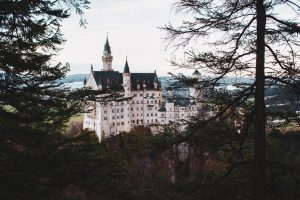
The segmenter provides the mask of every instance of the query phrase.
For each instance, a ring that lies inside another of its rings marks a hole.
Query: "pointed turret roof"
[[[130,73],[129,67],[127,59],[127,58],[126,56],[126,61],[124,69],[124,72],[122,73]]]
[[[92,73],[93,71],[93,67],[92,63],[90,67],[91,71]]]
[[[155,74],[154,81],[157,82],[158,82],[158,78],[156,74],[155,72]]]
[[[107,53],[111,53],[110,44],[109,46],[108,35],[106,41],[106,42],[104,46],[104,51],[109,52]]]
[[[200,72],[196,69],[193,74],[194,75],[200,75]]]

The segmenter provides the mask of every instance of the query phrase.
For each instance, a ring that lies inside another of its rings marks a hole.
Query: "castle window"
[[[140,102],[136,101],[137,104]]]
[[[151,116],[153,116],[153,113],[151,113]]]
[[[117,114],[119,111],[119,109],[117,109]]]
[[[156,120],[155,118],[155,122],[158,122],[157,118]]]
[[[153,123],[153,119],[151,119],[152,124]]]
[[[143,102],[144,101],[141,101],[141,105]]]
[[[123,115],[121,115],[121,119],[123,119]]]
[[[113,106],[113,103],[111,101],[110,106]]]
[[[137,120],[137,124],[139,124],[139,120]]]
[[[141,110],[143,110],[143,107],[141,107]]]
[[[112,113],[114,113],[114,111],[116,110],[112,109]]]
[[[112,115],[112,119],[115,119],[114,115],[113,117]]]
[[[121,105],[124,105],[124,102],[121,102]]]
[[[134,114],[132,114],[132,117],[134,117]]]
[[[147,113],[147,117],[149,117],[149,113]]]
[[[119,124],[121,123],[117,123],[117,126],[121,125]]]
[[[113,123],[113,126],[115,126],[115,123]]]
[[[117,119],[119,119],[119,116],[117,116]]]
[[[155,113],[155,116],[157,116],[157,113]]]
[[[107,114],[107,110],[104,110],[104,114]]]
[[[137,106],[136,110],[139,111],[139,108]]]
[[[149,100],[147,100],[147,104],[149,104]]]
[[[134,97],[138,96],[136,95],[138,94],[134,94]]]
[[[162,112],[161,116],[164,117],[164,114]]]
[[[107,120],[107,117],[104,117],[104,120]]]
[[[121,125],[124,125],[124,122],[121,122]]]
[[[135,123],[135,120],[132,120],[133,123]]]
[[[131,111],[133,111],[133,108],[131,108]]]
[[[148,107],[148,111],[152,111],[152,107]]]
[[[121,109],[121,113],[122,112],[125,110]]]
[[[139,120],[141,121],[142,124],[143,122],[143,120]]]
[[[141,93],[140,96],[141,97],[144,95]]]
[[[149,97],[149,93],[146,93],[146,97]]]
[[[153,98],[155,95],[153,92],[152,94]]]
[[[155,100],[155,103],[157,103],[157,100]]]

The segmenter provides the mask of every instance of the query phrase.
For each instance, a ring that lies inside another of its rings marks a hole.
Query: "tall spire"
[[[126,56],[126,61],[124,69],[124,72],[122,73],[130,73],[129,67],[127,59],[127,58]]]
[[[111,53],[111,50],[108,39],[108,35],[107,34],[106,42],[104,46],[104,52]]]
[[[112,63],[113,57],[111,54],[111,50],[108,39],[108,35],[107,34],[106,42],[104,46],[103,56],[102,57],[103,65],[103,69],[101,70],[106,71],[113,71],[112,67]]]

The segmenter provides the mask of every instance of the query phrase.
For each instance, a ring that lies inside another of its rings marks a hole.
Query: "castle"
[[[111,87],[118,86],[122,88],[120,94],[123,96],[108,102],[91,102],[89,108],[89,112],[84,114],[83,128],[95,131],[100,141],[104,138],[111,136],[109,135],[117,134],[121,132],[129,132],[134,126],[155,126],[166,125],[170,123],[177,122],[188,119],[189,117],[194,116],[198,113],[196,103],[189,101],[182,102],[178,101],[174,101],[171,97],[171,93],[167,99],[163,98],[163,92],[161,84],[157,76],[156,71],[152,73],[131,73],[127,59],[122,73],[114,70],[112,64],[113,58],[109,42],[107,37],[102,57],[103,65],[103,69],[100,71],[95,71],[92,67],[87,79],[84,84],[84,87],[93,89],[94,90],[103,90]]]

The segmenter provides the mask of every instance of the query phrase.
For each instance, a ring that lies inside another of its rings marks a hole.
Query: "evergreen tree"
[[[105,149],[87,133],[76,138],[69,138],[63,135],[69,118],[82,110],[82,104],[79,100],[85,99],[89,91],[77,91],[73,92],[56,81],[63,78],[69,69],[69,65],[62,65],[61,63],[53,64],[51,59],[59,50],[64,42],[60,29],[63,20],[69,17],[73,10],[81,16],[80,24],[84,26],[83,11],[88,8],[89,2],[85,0],[0,0],[0,136],[0,199],[61,199],[80,198],[72,189],[79,188],[76,192],[86,194],[80,199],[84,199],[96,193],[101,193],[99,188],[108,190],[103,195],[112,196],[118,194],[111,191],[117,188],[108,183],[113,183],[115,174],[122,176],[125,172],[114,155],[110,153],[105,153]],[[68,198],[67,191],[72,191]]]
[[[169,25],[163,27],[168,33],[168,39],[172,42],[174,42],[176,47],[185,46],[192,43],[193,39],[204,38],[209,44],[209,49],[202,48],[198,48],[199,52],[194,50],[186,52],[189,61],[183,63],[173,62],[173,64],[183,67],[195,68],[206,75],[202,80],[191,82],[198,87],[198,89],[208,90],[210,97],[214,96],[214,91],[216,84],[226,76],[250,76],[254,78],[252,83],[247,85],[243,84],[240,91],[234,93],[231,97],[226,99],[226,106],[221,107],[219,115],[215,116],[214,119],[219,119],[223,116],[228,116],[228,109],[232,112],[238,107],[243,105],[254,94],[255,103],[254,106],[250,106],[251,113],[248,122],[255,124],[254,167],[255,170],[253,188],[254,188],[253,199],[261,200],[265,198],[265,171],[266,167],[265,154],[266,116],[264,95],[265,88],[277,85],[286,85],[294,88],[298,88],[299,72],[298,60],[299,52],[299,36],[300,30],[298,12],[299,8],[298,1],[292,1],[280,0],[276,1],[268,0],[248,0],[242,1],[234,0],[230,1],[180,0],[176,5],[177,9],[192,17],[190,21],[184,21],[181,26],[176,27]],[[283,10],[290,13],[290,20],[279,16]],[[241,134],[245,137],[249,136],[247,126],[241,130]]]

